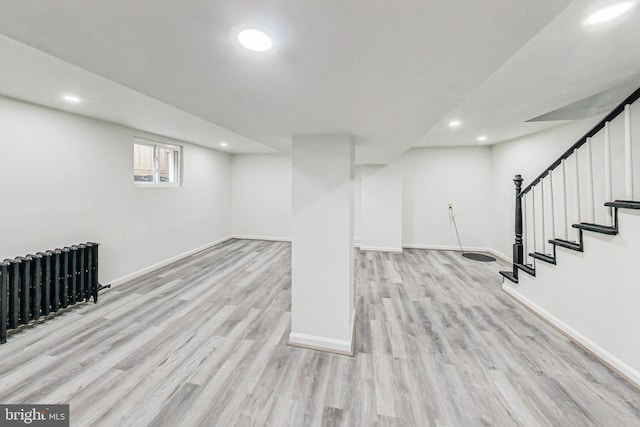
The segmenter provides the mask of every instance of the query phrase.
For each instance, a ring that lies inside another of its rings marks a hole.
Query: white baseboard
[[[233,238],[230,235],[197,248],[188,251],[150,266],[114,280],[110,282],[112,288],[135,279],[163,267],[187,257],[202,251],[229,240]]]
[[[280,237],[266,236],[244,235],[233,235],[230,237],[234,239],[249,240],[257,240],[272,241],[291,242],[292,239],[289,237]]]
[[[348,340],[339,340],[331,338],[305,334],[292,332],[290,333],[289,338],[288,345],[298,347],[350,356],[353,356],[355,351],[355,308],[352,314],[350,331],[350,336]]]
[[[408,249],[421,249],[436,250],[457,251],[461,251],[459,246],[436,245],[414,244],[403,244],[402,247]],[[492,248],[482,247],[463,247],[464,252],[480,252],[489,253],[509,263],[513,263],[511,258]]]
[[[385,252],[402,253],[403,251],[402,247],[388,247],[368,246],[360,244],[357,247],[362,251],[376,251]]]
[[[488,248],[485,250],[498,258],[502,259],[502,260],[508,262],[506,263],[512,264],[513,262],[512,258],[492,248]]]
[[[607,351],[548,312],[518,292],[513,284],[504,280],[502,290],[530,311],[548,323],[588,352],[592,353],[595,357],[632,383],[636,386],[640,388],[640,372],[620,360]]]

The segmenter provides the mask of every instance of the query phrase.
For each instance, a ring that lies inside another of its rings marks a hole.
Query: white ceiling
[[[0,94],[53,108],[117,123],[137,129],[234,153],[267,153],[276,151],[236,133],[121,85],[4,36],[0,35]],[[66,94],[77,94],[83,99],[79,104],[65,102],[61,97]],[[228,145],[225,149],[219,145],[225,141]]]
[[[183,1],[63,0],[44,2],[37,0],[0,0],[0,33],[10,38],[0,38],[0,93],[61,109],[60,92],[73,89],[88,102],[72,108],[78,113],[209,146],[217,146],[222,139],[233,139],[232,152],[288,151],[292,135],[350,133],[356,137],[358,163],[385,163],[414,145],[474,145],[477,134],[486,133],[492,143],[540,130],[556,123],[525,121],[640,76],[639,34],[640,7],[620,21],[589,32],[580,25],[594,1],[546,0],[528,1],[427,0],[277,1],[273,2],[196,0]],[[276,49],[263,54],[246,51],[234,41],[234,30],[255,25],[275,36]],[[455,115],[465,122],[454,133],[445,125]]]
[[[526,122],[529,120],[612,88],[628,88],[626,92],[617,90],[617,99],[613,104],[618,104],[640,86],[640,7],[634,7],[631,12],[616,21],[594,28],[584,28],[583,20],[596,8],[612,1],[575,1],[561,13],[488,78],[471,92],[421,138],[418,145],[423,146],[458,145],[478,144],[476,136],[485,135],[489,137],[485,144],[500,142],[536,132],[565,122]],[[447,126],[451,117],[460,117],[464,122],[463,126],[453,131]],[[574,141],[565,141],[568,147]]]

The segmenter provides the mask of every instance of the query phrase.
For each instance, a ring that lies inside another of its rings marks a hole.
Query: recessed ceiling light
[[[76,103],[80,102],[80,98],[74,95],[65,95],[64,94],[63,99],[68,102]]]
[[[448,126],[452,128],[455,128],[461,125],[462,123],[461,121],[457,119],[452,119],[454,120],[449,121]]]
[[[221,142],[220,145],[222,147],[228,147],[228,143],[226,142]]]
[[[478,136],[477,139],[479,142],[483,142],[488,140],[487,136],[481,135],[483,136]]]
[[[272,45],[272,41],[269,36],[262,32],[258,30],[254,29],[247,29],[242,31],[238,35],[238,39],[241,44],[246,48],[253,51],[259,52],[263,52],[271,49]]]
[[[595,25],[603,23],[614,19],[618,17],[631,9],[634,4],[634,1],[626,1],[624,2],[618,3],[604,8],[597,11],[592,14],[585,20],[585,24],[590,25]]]

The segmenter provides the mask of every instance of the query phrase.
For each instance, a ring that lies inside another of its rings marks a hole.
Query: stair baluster
[[[595,213],[594,190],[593,172],[592,155],[592,139],[587,137],[586,148],[586,156],[587,168],[586,172],[587,188],[587,197],[588,221],[595,224]]]
[[[551,221],[551,233],[552,237],[556,237],[555,220],[554,197],[553,175],[553,171],[554,170],[550,171],[548,176],[549,180],[550,201]]]
[[[528,217],[529,213],[527,207],[527,200],[526,195],[523,197],[521,197],[522,206],[523,224],[523,256],[525,265],[528,261],[528,249],[530,245],[528,235],[529,219]]]
[[[627,200],[634,200],[633,177],[632,152],[631,127],[630,104],[625,105],[624,114],[625,143],[625,182],[626,196]]]
[[[537,244],[536,221],[536,206],[535,199],[536,189],[537,188],[533,187],[530,192],[531,193],[530,198],[531,196],[532,212],[532,235],[533,251],[536,252],[537,250]]]
[[[578,148],[575,148],[573,153],[574,155],[574,182],[575,200],[574,198],[575,206],[575,211],[576,223],[580,223],[581,221],[580,191],[579,165]],[[579,239],[579,231],[577,231],[578,237],[576,240],[577,242]]]
[[[562,201],[563,207],[562,211],[563,229],[563,238],[568,241],[568,215],[567,196],[566,173],[566,163],[564,158],[561,163],[562,169]]]
[[[545,221],[545,178],[543,177],[540,182],[541,204],[540,202],[541,208],[541,231],[542,243],[541,252],[546,254],[546,244]]]
[[[611,160],[610,137],[610,122],[606,121],[604,129],[604,176],[605,182],[604,186],[605,196],[605,202],[613,201],[612,190],[612,181]],[[607,226],[613,226],[613,207],[606,207]]]

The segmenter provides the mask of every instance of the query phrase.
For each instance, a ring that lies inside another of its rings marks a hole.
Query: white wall
[[[448,203],[452,203],[462,244],[466,248],[488,248],[490,244],[491,164],[491,148],[483,146],[478,147],[422,148],[409,150],[401,160],[404,171],[403,184],[403,245],[414,247],[438,247],[456,249],[458,245],[453,227],[449,219]]]
[[[291,239],[291,199],[292,193],[291,156],[277,154],[234,154],[232,158],[232,230],[235,237],[247,237],[267,239],[286,240]]]
[[[231,160],[229,155],[183,142],[183,186],[176,188],[140,188],[134,185],[132,174],[133,160],[132,137],[146,134],[128,128],[0,97],[0,249],[0,259],[11,258],[25,254],[88,241],[100,242],[100,281],[106,283],[231,235],[231,197],[230,192]]]
[[[402,252],[402,173],[401,164],[396,163],[391,165],[365,165],[361,167],[361,189],[360,193],[361,201],[360,213],[361,219],[361,230],[360,249],[365,250],[372,250]]]

